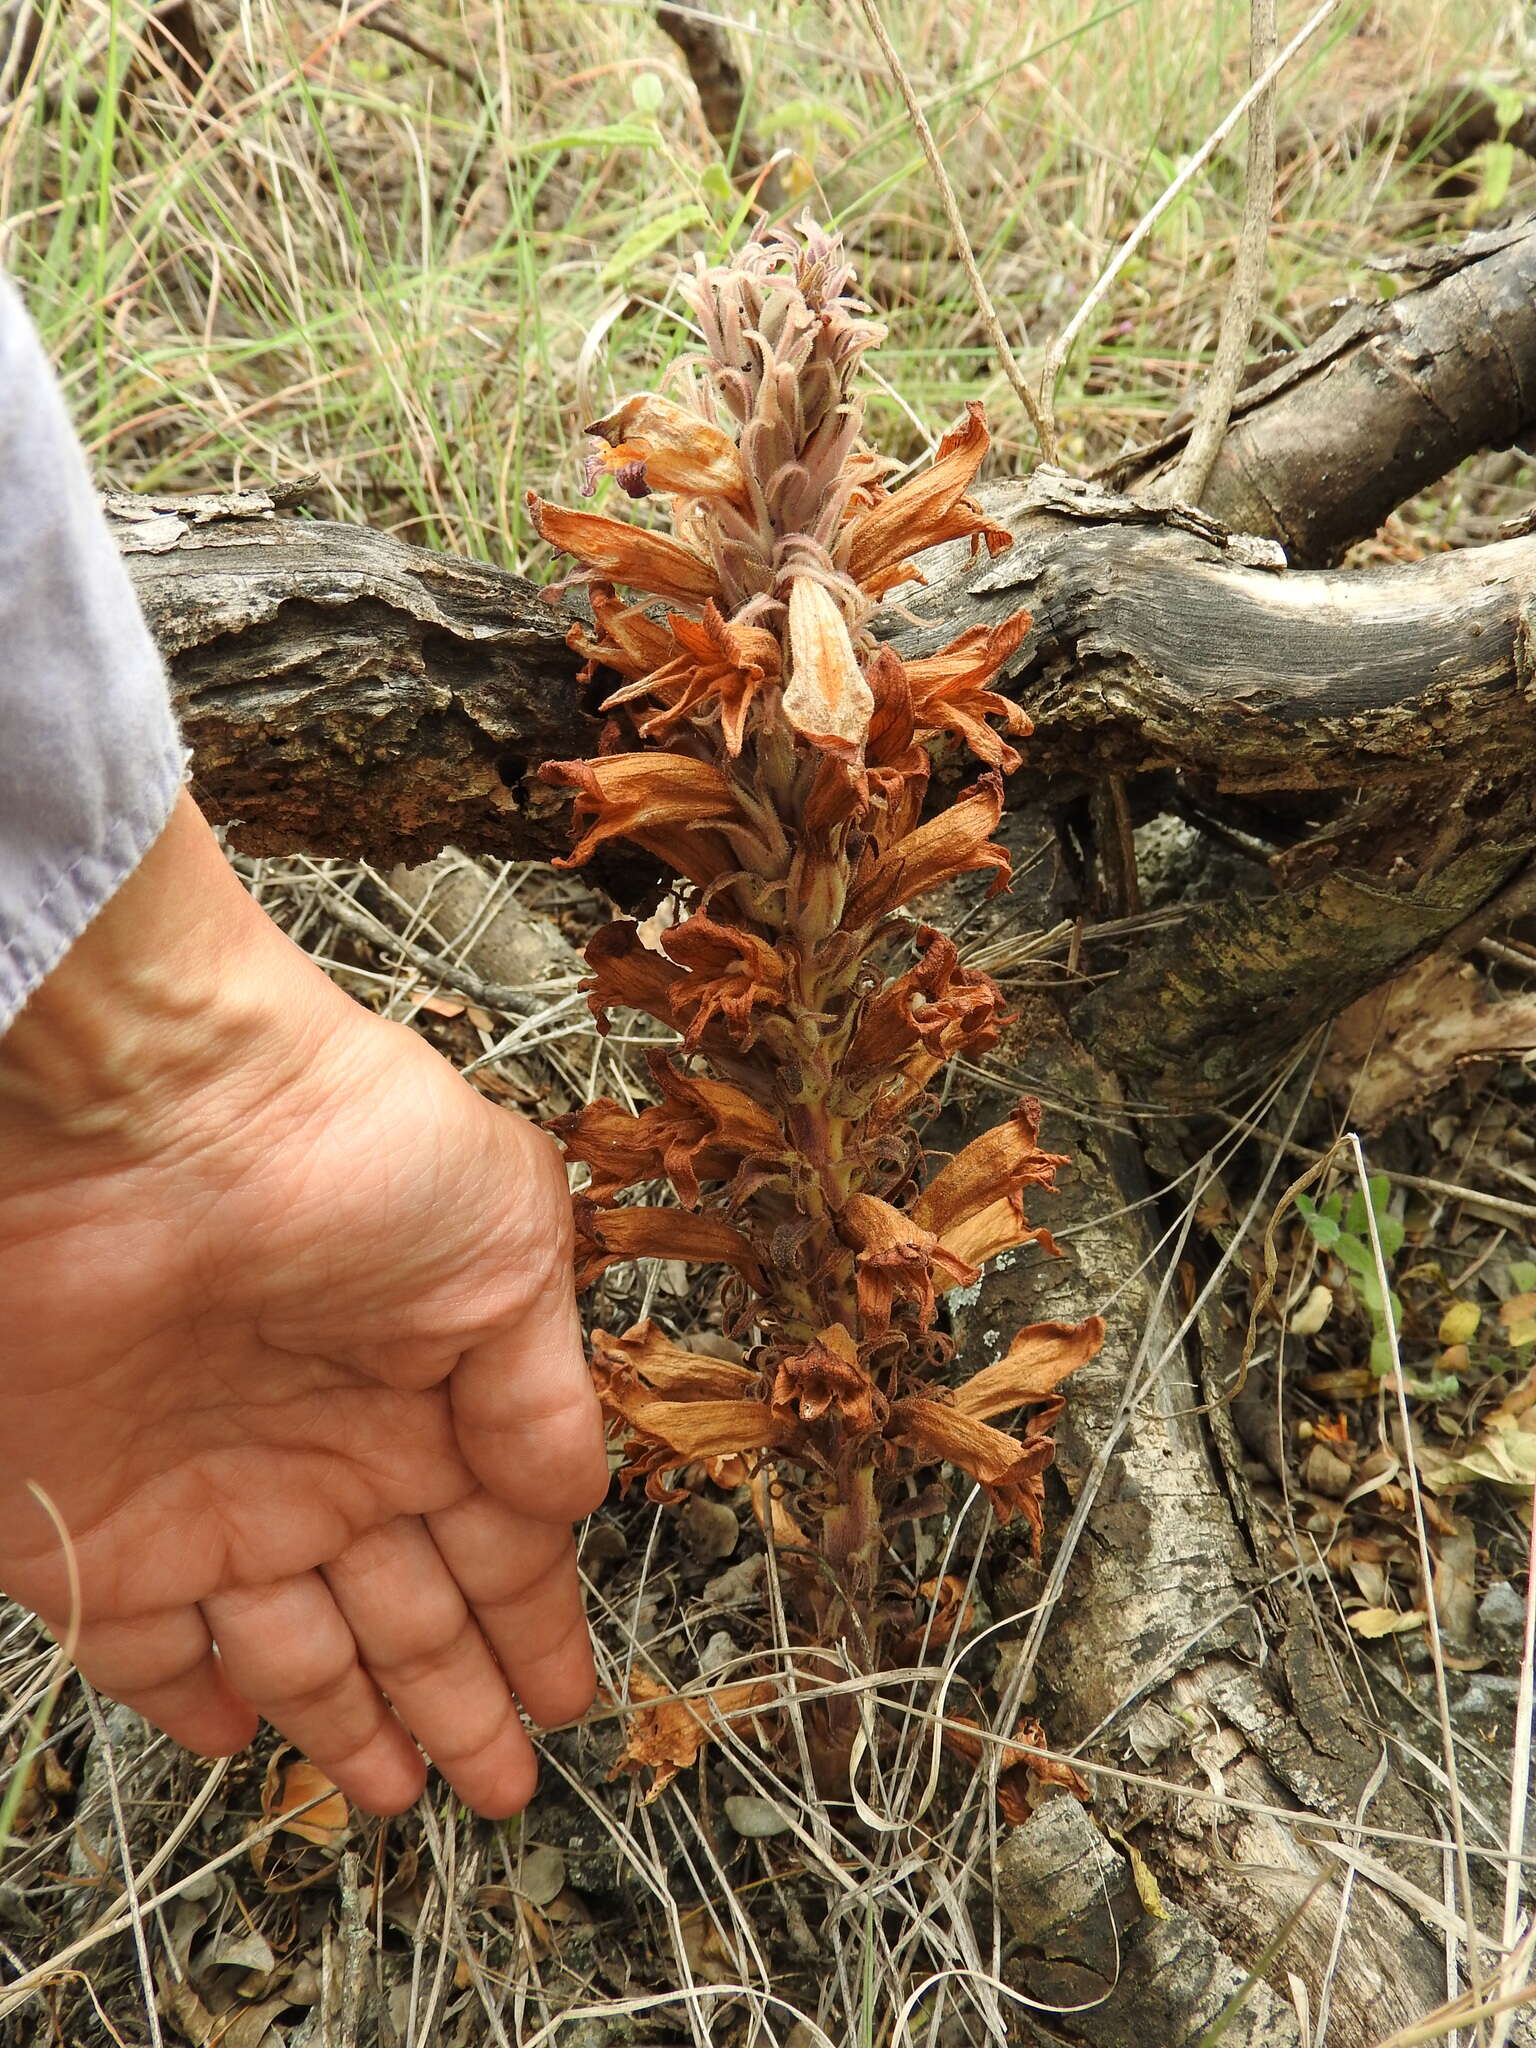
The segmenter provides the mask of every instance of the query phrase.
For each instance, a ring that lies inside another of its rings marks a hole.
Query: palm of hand
[[[0,1474],[0,1583],[64,1633],[71,1616],[67,1573],[56,1532],[24,1490],[30,1479],[49,1497],[73,1542],[82,1586],[77,1658],[86,1675],[193,1747],[216,1753],[243,1745],[263,1712],[361,1803],[391,1811],[416,1797],[424,1774],[414,1735],[467,1801],[490,1813],[517,1811],[533,1787],[533,1758],[516,1706],[547,1722],[580,1714],[593,1687],[569,1521],[600,1499],[607,1475],[571,1294],[565,1177],[547,1140],[476,1098],[433,1052],[338,996],[304,965],[302,998],[321,1012],[323,1053],[261,1099],[224,1094],[150,1156],[89,1178],[42,1186],[0,1216]]]

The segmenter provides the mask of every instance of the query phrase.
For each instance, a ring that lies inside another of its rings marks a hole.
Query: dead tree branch
[[[1483,448],[1504,448],[1536,430],[1536,222],[1528,221],[1403,261],[1400,270],[1419,281],[1399,296],[1375,305],[1351,305],[1320,339],[1242,392],[1201,500],[1203,508],[1236,530],[1273,536],[1282,542],[1294,567],[1334,563],[1352,543],[1373,533],[1394,508]],[[1112,465],[1104,479],[1119,489],[1142,493],[1179,457],[1189,430],[1182,427]]]

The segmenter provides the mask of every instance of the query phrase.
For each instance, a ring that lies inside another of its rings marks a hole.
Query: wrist
[[[191,797],[182,792],[161,835],[0,1037],[0,1151],[8,1160],[8,1185],[17,1186],[9,1161],[32,1162],[49,1176],[67,1176],[96,1162],[120,1166],[162,1150],[189,1101],[205,1097],[255,1053],[251,1071],[257,1073],[291,966],[307,966],[240,885]]]

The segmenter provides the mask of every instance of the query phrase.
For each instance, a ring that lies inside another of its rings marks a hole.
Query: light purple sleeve
[[[183,761],[160,660],[98,506],[84,460],[43,349],[12,285],[0,276],[0,1032],[136,865],[167,821],[181,781]]]

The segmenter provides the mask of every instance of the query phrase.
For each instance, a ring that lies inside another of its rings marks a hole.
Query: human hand
[[[399,1811],[423,1788],[422,1745],[464,1801],[492,1816],[517,1812],[532,1794],[536,1764],[516,1706],[544,1724],[577,1717],[594,1684],[570,1523],[601,1501],[608,1474],[573,1296],[566,1177],[550,1140],[482,1100],[412,1032],[375,1018],[336,989],[248,898],[188,797],[160,839],[0,1040],[0,1587],[38,1612],[61,1639],[72,1622],[67,1560],[30,1480],[63,1519],[80,1577],[76,1660],[86,1677],[196,1751],[227,1754],[247,1744],[263,1714],[364,1808]]]

